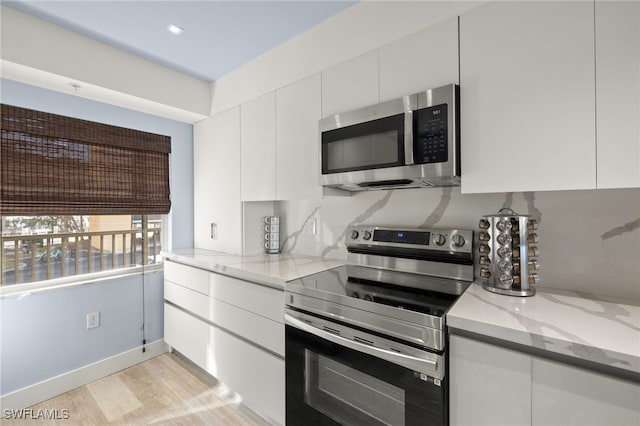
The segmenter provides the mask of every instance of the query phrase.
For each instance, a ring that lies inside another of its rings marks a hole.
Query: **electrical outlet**
[[[98,312],[94,312],[92,313],[88,313],[86,317],[86,325],[87,329],[90,329],[99,327],[100,317],[100,313]]]

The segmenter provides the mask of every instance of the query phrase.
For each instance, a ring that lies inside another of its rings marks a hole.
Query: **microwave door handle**
[[[405,165],[414,165],[413,150],[413,111],[406,111],[404,115],[404,127],[405,131],[404,136],[404,145]]]
[[[422,373],[432,375],[437,375],[438,362],[434,360],[418,358],[356,342],[323,330],[308,324],[290,315],[285,313],[285,323],[291,326],[320,338],[331,342],[390,362],[413,370]]]

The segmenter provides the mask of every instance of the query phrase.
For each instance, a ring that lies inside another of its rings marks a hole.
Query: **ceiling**
[[[222,1],[214,0],[187,1],[145,0],[132,1],[120,0],[103,1],[99,0],[50,1],[1,1],[4,5],[129,52],[154,62],[208,82],[215,80],[347,8],[358,1],[304,0],[286,1],[264,0],[253,1],[239,0]],[[166,29],[171,22],[185,30],[181,35],[174,35]]]

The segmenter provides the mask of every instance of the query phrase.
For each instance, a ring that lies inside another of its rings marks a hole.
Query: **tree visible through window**
[[[158,263],[160,262],[161,238],[161,215],[111,215],[71,216],[6,216],[1,218],[1,251],[2,273],[0,279],[0,285],[9,285],[33,282],[84,274]]]

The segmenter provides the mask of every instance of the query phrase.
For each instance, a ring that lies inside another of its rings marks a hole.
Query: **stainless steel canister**
[[[266,253],[274,254],[280,252],[280,229],[279,231],[280,223],[280,217],[276,216],[265,216],[264,219],[264,247]]]
[[[483,288],[489,291],[502,294],[516,296],[531,296],[535,294],[535,289],[532,285],[538,283],[538,277],[539,263],[537,258],[539,253],[537,245],[538,241],[538,236],[536,232],[538,225],[537,220],[528,215],[521,215],[508,208],[503,208],[497,214],[484,216],[480,221],[479,244],[479,253],[478,262],[480,266],[479,274],[483,282]]]

